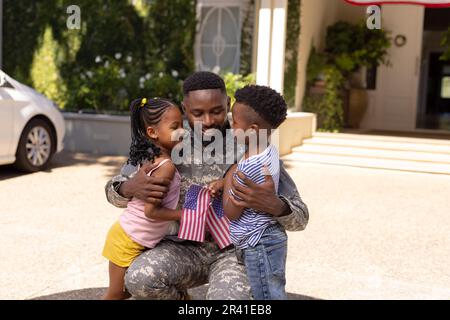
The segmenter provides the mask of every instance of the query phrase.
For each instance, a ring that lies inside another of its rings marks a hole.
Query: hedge
[[[194,59],[193,52],[196,24],[196,0],[133,0],[78,0],[76,4],[81,8],[81,29],[69,30],[65,24],[69,15],[66,10],[72,3],[67,0],[41,1],[37,2],[25,0],[6,0],[4,4],[4,63],[3,70],[18,80],[35,88],[43,93],[67,110],[93,109],[99,112],[107,110],[126,111],[130,100],[142,96],[162,96],[170,98],[178,102],[181,98],[181,80],[194,71]]]

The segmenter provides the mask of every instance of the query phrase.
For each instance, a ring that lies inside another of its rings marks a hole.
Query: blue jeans
[[[255,300],[286,300],[287,298],[285,287],[286,282],[285,271],[287,252],[287,235],[284,229],[281,225],[277,224],[267,228],[264,233],[259,242],[255,247],[250,247],[243,250],[243,257],[250,285],[252,290],[253,296]]]

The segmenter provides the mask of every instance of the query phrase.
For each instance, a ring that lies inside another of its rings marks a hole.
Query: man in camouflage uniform
[[[180,240],[176,237],[178,222],[170,235],[166,236],[156,247],[141,254],[128,269],[125,279],[125,287],[135,299],[181,299],[186,298],[187,289],[209,283],[206,299],[251,299],[251,293],[243,263],[232,245],[221,250],[209,234],[203,243]],[[219,129],[223,132],[230,127],[227,117],[230,105],[230,101],[226,94],[224,82],[219,76],[208,72],[196,72],[186,80],[183,87],[184,95],[183,106],[186,118],[184,125],[191,138],[192,152],[187,161],[176,166],[182,177],[179,209],[184,202],[184,196],[188,188],[193,184],[204,185],[221,178],[230,166],[222,161],[218,163],[196,159],[192,155],[198,154],[203,155],[205,144],[195,142],[196,136],[192,129],[195,123],[202,122],[204,133],[209,129]],[[301,199],[293,181],[281,165],[278,195],[276,194],[272,179],[267,179],[265,183],[258,185],[241,176],[246,184],[245,188],[235,182],[234,187],[241,198],[243,206],[273,214],[279,223],[288,231],[299,231],[305,229],[309,218],[308,209]],[[125,207],[132,196],[155,203],[160,203],[170,181],[164,181],[145,175],[153,167],[146,165],[140,168],[125,165],[121,170],[121,174],[115,177],[106,184],[105,189],[108,201],[117,207]],[[200,148],[199,153],[195,152],[196,148]]]

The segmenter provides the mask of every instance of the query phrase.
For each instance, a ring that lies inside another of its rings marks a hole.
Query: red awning
[[[429,7],[450,7],[450,1],[434,0],[408,0],[410,1],[404,0],[344,0],[350,3],[356,5],[370,5],[393,4],[410,4],[421,5]]]

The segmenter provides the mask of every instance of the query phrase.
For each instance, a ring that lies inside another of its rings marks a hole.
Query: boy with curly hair
[[[251,85],[237,91],[235,95],[236,101],[232,110],[234,134],[238,137],[245,132],[246,153],[240,161],[229,170],[224,180],[223,204],[225,213],[231,221],[230,228],[230,237],[236,248],[241,250],[243,260],[254,299],[261,300],[287,299],[285,288],[285,268],[287,252],[287,235],[283,226],[274,219],[273,215],[250,208],[243,207],[239,204],[240,196],[239,192],[232,189],[232,181],[233,177],[244,186],[244,181],[235,174],[236,170],[245,174],[247,178],[258,184],[264,183],[268,179],[273,179],[276,190],[278,189],[280,174],[280,163],[278,149],[265,138],[264,134],[270,135],[272,130],[277,128],[286,119],[287,111],[287,106],[282,96],[274,90],[265,86]],[[256,138],[256,143],[250,143],[250,136]]]

